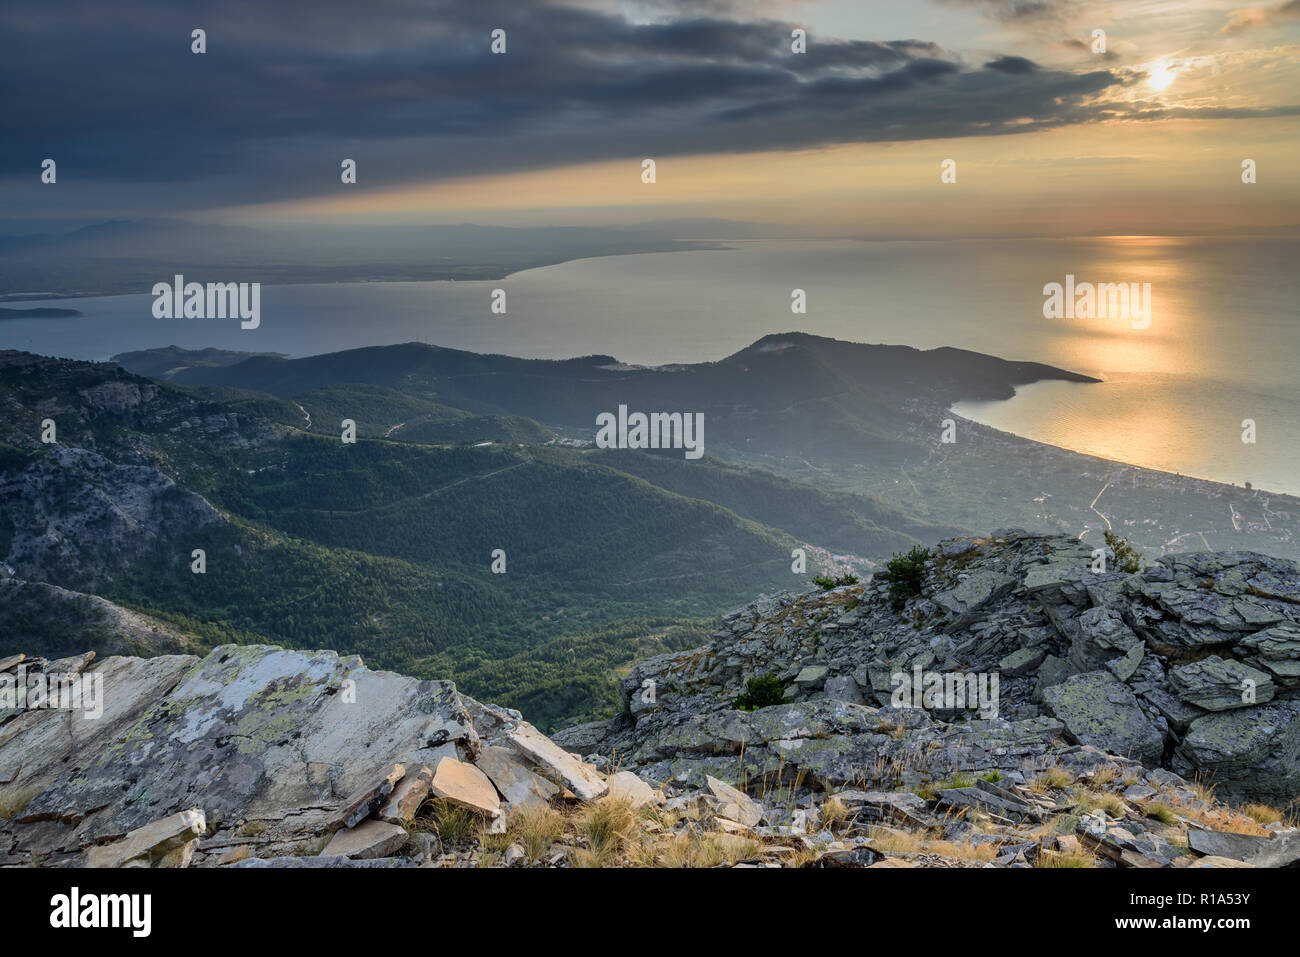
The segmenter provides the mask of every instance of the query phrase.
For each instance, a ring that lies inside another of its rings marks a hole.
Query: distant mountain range
[[[473,410],[491,409],[530,417],[581,436],[594,429],[595,416],[619,407],[703,412],[708,423],[710,448],[733,454],[810,455],[852,459],[866,443],[873,457],[898,463],[911,453],[902,408],[907,398],[948,405],[959,399],[1011,398],[1016,385],[1047,379],[1096,383],[1092,378],[1033,362],[1012,362],[950,347],[925,351],[903,346],[864,346],[798,333],[768,335],[740,352],[716,362],[654,368],[630,367],[611,356],[592,356],[559,361],[476,354],[417,343],[360,349],[299,359],[259,356],[236,363],[175,368],[170,378],[180,384],[225,386],[290,397],[345,385],[365,384],[386,391],[392,401],[419,396]],[[130,368],[143,369],[140,359],[117,358]]]
[[[875,563],[919,543],[1014,524],[1096,540],[1107,522],[1150,551],[1249,547],[1285,557],[1294,550],[1296,503],[1293,499],[1139,470],[1022,440],[954,417],[948,407],[957,399],[1008,397],[1018,385],[1042,379],[1092,382],[1069,371],[955,350],[852,344],[791,332],[767,337],[722,361],[651,369],[628,366],[609,356],[536,361],[410,344],[299,358],[171,348],[120,355],[116,366],[0,352],[0,558],[14,582],[45,583],[0,608],[0,648],[54,656],[84,649],[87,633],[98,635],[102,650],[149,653],[152,633],[165,649],[260,641],[361,653],[375,665],[458,681],[468,692],[521,708],[545,727],[609,713],[618,703],[617,679],[636,659],[699,644],[715,615],[760,594],[805,586],[813,575],[868,574]],[[594,446],[597,416],[620,408],[703,415],[704,456]],[[120,615],[77,597],[92,594],[126,610]],[[342,442],[345,418],[355,424],[357,443]]]
[[[956,400],[1009,398],[1018,385],[1048,379],[1093,384],[1095,379],[1037,363],[1008,361],[963,350],[855,344],[794,332],[767,336],[721,361],[650,368],[626,366],[610,355],[543,361],[473,354],[416,343],[362,349],[297,359],[261,356],[235,362],[193,364],[170,353],[165,361],[176,383],[238,388],[287,397],[323,410],[312,427],[335,432],[349,402],[360,403],[359,385],[378,418],[351,415],[367,434],[418,439],[420,420],[411,402],[431,402],[477,414],[506,414],[534,420],[567,440],[593,440],[596,416],[625,404],[630,409],[702,412],[706,422],[706,455],[759,468],[825,491],[863,495],[943,527],[971,529],[1017,526],[1073,535],[1100,544],[1101,532],[1111,526],[1154,554],[1198,548],[1255,548],[1284,557],[1300,557],[1295,528],[1300,512],[1296,498],[1153,471],[1047,446],[969,422],[950,412]],[[702,474],[662,464],[662,457],[634,455],[691,483]],[[150,361],[137,355],[119,357],[130,369],[150,371]]]

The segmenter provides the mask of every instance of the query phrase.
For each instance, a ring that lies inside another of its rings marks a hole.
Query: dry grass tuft
[[[1074,852],[1061,852],[1044,850],[1038,856],[1032,865],[1037,868],[1096,868],[1096,860],[1092,855],[1084,851]]]
[[[1095,788],[1100,788],[1110,784],[1119,778],[1119,772],[1115,765],[1107,764],[1096,769],[1090,779],[1090,785]]]
[[[820,820],[823,826],[833,831],[837,827],[843,824],[849,818],[849,810],[840,799],[833,797],[822,805],[820,812]]]
[[[1083,789],[1075,789],[1074,796],[1080,812],[1101,810],[1113,818],[1121,818],[1125,816],[1128,807],[1123,800],[1114,794],[1104,792],[1099,793]]]
[[[868,831],[872,849],[886,853],[933,853],[960,860],[990,861],[997,857],[998,849],[994,844],[958,842],[944,839],[938,830],[921,832],[884,830],[879,828]]]
[[[619,854],[632,838],[636,830],[638,816],[630,800],[609,797],[586,806],[574,817],[579,834],[586,837],[594,854],[598,856]]]
[[[938,840],[925,843],[924,848],[926,852],[939,854],[947,857],[961,860],[988,861],[994,860],[998,853],[998,847],[991,843],[972,843]]]
[[[1057,789],[1064,789],[1070,786],[1074,780],[1073,776],[1063,768],[1055,765],[1044,769],[1032,778],[1029,785],[1030,790],[1036,793],[1045,793],[1050,790]]]
[[[1197,774],[1194,780],[1188,784],[1190,788],[1198,800],[1211,804],[1214,803],[1215,797],[1214,796],[1217,785],[1208,782]]]
[[[1165,824],[1171,825],[1178,823],[1178,814],[1170,805],[1162,801],[1152,801],[1143,806],[1144,815]]]
[[[1256,820],[1240,812],[1224,807],[1197,808],[1181,804],[1175,801],[1171,803],[1173,809],[1181,816],[1197,822],[1214,830],[1249,835],[1266,837],[1273,833]]]
[[[480,817],[467,808],[439,799],[434,799],[423,804],[407,831],[431,833],[436,836],[445,851],[467,840],[475,831],[480,822]]]
[[[1260,825],[1267,825],[1282,822],[1284,815],[1282,811],[1269,805],[1258,803],[1248,803],[1241,808],[1242,813]]]
[[[675,835],[660,843],[655,859],[658,866],[672,868],[710,868],[725,864],[733,865],[741,861],[756,858],[762,854],[763,844],[755,839],[722,833],[710,834],[694,834],[685,833]]]
[[[513,837],[508,830],[494,833],[487,824],[481,824],[478,833],[478,842],[483,856],[501,857],[513,841]]]
[[[524,850],[526,861],[535,862],[563,835],[565,828],[564,818],[553,808],[548,806],[524,806],[512,813],[508,829]]]

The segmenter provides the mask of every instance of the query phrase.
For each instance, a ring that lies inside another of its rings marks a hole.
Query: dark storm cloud
[[[739,22],[709,16],[638,24],[604,11],[517,0],[396,0],[263,3],[240,0],[188,5],[169,0],[127,0],[126,6],[73,0],[55,5],[6,6],[0,16],[4,47],[0,76],[8,104],[0,117],[0,176],[31,176],[46,155],[58,158],[61,176],[125,183],[192,182],[195,206],[299,197],[334,188],[340,158],[357,158],[363,187],[610,158],[807,147],[830,143],[986,135],[1087,121],[1091,96],[1122,81],[1109,71],[1075,74],[1038,69],[1026,59],[1004,56],[974,67],[926,40],[845,41],[811,35],[804,56],[789,52],[791,23]],[[496,57],[488,51],[490,30],[507,29],[509,53]],[[190,54],[190,30],[206,29],[208,53]]]
[[[984,64],[985,68],[1005,73],[1021,75],[1032,73],[1038,69],[1037,65],[1032,61],[1022,57],[1016,56],[1002,55]]]

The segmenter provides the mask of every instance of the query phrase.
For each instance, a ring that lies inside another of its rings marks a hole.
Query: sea
[[[369,345],[419,341],[470,351],[553,358],[603,354],[631,364],[656,365],[720,360],[769,333],[801,331],[857,342],[958,347],[1007,358],[1042,362],[1099,378],[1095,385],[1044,381],[1024,386],[1009,400],[958,403],[957,414],[1028,438],[1140,466],[1300,495],[1300,243],[1291,238],[1123,237],[1063,239],[915,241],[831,240],[725,240],[726,248],[589,258],[518,272],[496,281],[309,284],[262,287],[260,327],[244,330],[235,319],[154,319],[151,294],[4,303],[79,309],[84,317],[0,320],[0,348],[103,361],[118,353],[167,345],[311,355]],[[1151,284],[1147,316],[1045,315],[1046,286],[1071,283]],[[496,289],[505,290],[505,314],[491,311]],[[794,290],[803,290],[806,312],[793,312]],[[192,275],[187,280],[222,281],[223,277]]]

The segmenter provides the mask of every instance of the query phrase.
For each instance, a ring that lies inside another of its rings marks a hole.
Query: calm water
[[[149,295],[29,303],[79,308],[86,318],[0,321],[0,347],[99,360],[119,352],[165,345],[276,351],[301,356],[361,346],[417,340],[474,351],[541,357],[608,353],[628,362],[652,364],[720,359],[768,333],[799,330],[857,341],[907,344],[923,348],[950,345],[1012,358],[1042,361],[1103,378],[1098,386],[1040,382],[1006,402],[961,404],[956,411],[988,424],[1050,443],[1165,470],[1300,494],[1300,349],[1296,349],[1300,278],[1295,241],[1221,241],[1127,238],[1060,241],[937,242],[734,242],[734,249],[597,258],[522,272],[497,282],[305,285],[262,288],[262,327],[244,332],[231,320],[155,320]],[[1152,283],[1152,325],[1143,331],[1120,319],[1044,319],[1042,285],[1063,280],[1070,272],[1080,281]],[[508,315],[490,314],[490,290],[507,289]],[[790,291],[807,290],[808,314],[791,315]],[[1241,422],[1256,420],[1257,443],[1241,443]]]

